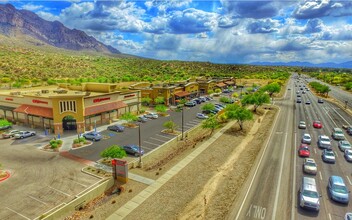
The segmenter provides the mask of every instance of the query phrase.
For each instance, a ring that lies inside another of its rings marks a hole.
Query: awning
[[[184,97],[190,95],[190,93],[185,91],[182,91],[174,93],[174,95],[180,97]]]
[[[221,82],[221,83],[216,84],[217,87],[225,87],[227,85],[225,84]]]
[[[52,108],[47,108],[38,106],[26,105],[24,104],[20,106],[13,110],[14,112],[25,113],[25,114],[39,116],[47,118],[53,118],[53,112]]]
[[[89,116],[92,115],[109,111],[115,110],[121,108],[129,106],[125,103],[121,101],[116,101],[118,102],[113,102],[100,105],[93,106],[85,108],[85,116]]]
[[[8,111],[12,111],[17,108],[13,107],[5,106],[0,105],[0,109]]]
[[[232,81],[226,81],[225,84],[229,85],[233,85],[236,84]]]

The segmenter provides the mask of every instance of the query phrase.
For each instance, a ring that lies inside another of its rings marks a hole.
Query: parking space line
[[[65,195],[70,197],[71,195],[64,192],[60,190],[54,188],[50,186],[47,186],[50,188]]]
[[[159,146],[159,144],[151,143],[153,142],[143,141],[145,143],[150,144],[155,146]]]
[[[48,204],[30,195],[28,195],[29,198],[33,198],[32,199],[37,201],[45,205],[46,205]]]
[[[143,149],[154,150],[155,148],[148,147],[144,145],[140,147]]]
[[[315,147],[314,150],[315,154],[317,154],[316,149]]]
[[[187,124],[196,125],[200,123],[196,122],[191,122],[193,121],[185,123]]]
[[[332,220],[331,215],[332,214],[328,213],[329,220]]]
[[[338,156],[338,155],[336,151],[334,151],[334,152],[336,156],[337,158]]]
[[[322,181],[322,175],[320,170],[319,173],[321,181]]]
[[[352,184],[350,178],[347,176],[346,176],[350,184],[351,186]]]
[[[158,141],[164,143],[165,141],[166,140],[161,140],[156,138],[150,137],[150,139]]]
[[[24,218],[28,220],[32,220],[31,219],[25,216],[20,213],[16,212],[16,211],[11,209],[8,207],[5,208],[15,213]]]
[[[86,188],[87,187],[89,187],[87,185],[80,183],[71,179],[69,180],[71,181]]]
[[[168,139],[174,138],[173,137],[161,135],[162,134],[156,134],[157,136],[162,137]],[[176,130],[177,130],[177,129],[176,128]]]

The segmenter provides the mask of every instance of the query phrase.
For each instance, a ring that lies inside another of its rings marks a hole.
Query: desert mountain
[[[98,41],[93,36],[88,36],[85,32],[75,29],[70,29],[66,27],[58,21],[48,21],[41,18],[34,13],[27,10],[18,10],[10,4],[0,4],[0,34],[10,37],[19,38],[25,36],[29,36],[49,45],[60,48],[79,51],[90,51],[107,53],[120,54],[120,51],[110,46],[104,44]]]

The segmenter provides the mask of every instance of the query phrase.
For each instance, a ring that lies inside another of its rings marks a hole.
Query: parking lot
[[[99,179],[81,172],[81,170],[85,165],[66,158],[61,156],[57,153],[45,152],[38,149],[39,145],[42,146],[42,142],[47,142],[47,138],[43,135],[38,135],[22,140],[4,139],[0,140],[0,160],[3,168],[11,172],[11,177],[0,183],[0,219],[34,219],[39,217],[44,213],[65,202],[69,202],[78,194],[99,181]]]
[[[119,133],[112,131],[106,130],[106,125],[103,129],[103,127],[97,128],[105,138],[100,141],[95,142],[91,145],[80,149],[74,149],[69,152],[76,156],[87,159],[92,161],[96,161],[101,159],[100,152],[101,152],[108,147],[113,145],[117,145],[121,146],[131,144],[139,145],[139,131],[138,127],[134,128],[125,128],[124,132]],[[163,117],[162,116],[157,119],[151,119],[144,123],[141,123],[141,127],[140,131],[141,137],[141,146],[145,153],[149,152],[175,137],[175,135],[166,134],[161,131],[166,128],[162,126],[166,121],[171,120],[175,122],[178,126],[177,131],[182,132],[182,112],[173,111],[169,110],[168,112],[169,116]],[[205,103],[193,107],[185,108],[183,113],[184,119],[184,132],[194,127],[199,124],[203,120],[195,118],[197,113],[201,112],[201,106]]]

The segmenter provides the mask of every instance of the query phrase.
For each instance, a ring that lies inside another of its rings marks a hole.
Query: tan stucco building
[[[56,134],[61,134],[66,130],[77,130],[78,133],[82,133],[87,130],[91,130],[96,125],[107,124],[125,112],[139,112],[140,106],[141,92],[137,90],[118,91],[116,84],[93,83],[84,83],[79,86],[73,86],[65,84],[59,85],[59,88],[51,89],[29,90],[0,92],[0,117],[5,118],[11,121],[33,127],[37,127],[50,130]]]

